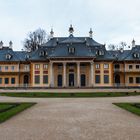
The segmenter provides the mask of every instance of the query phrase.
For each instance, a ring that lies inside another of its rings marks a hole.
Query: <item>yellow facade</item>
[[[90,61],[76,60],[72,62],[64,60],[62,61],[38,62],[22,63],[2,63],[0,65],[0,87],[25,87],[23,86],[30,87],[47,87],[45,88],[54,87],[104,87],[125,86],[140,86],[139,82],[140,72],[140,63],[130,62],[126,62],[116,63],[112,61],[94,61],[93,64],[93,68],[91,71],[91,59]],[[66,73],[65,75],[64,68],[64,62],[66,66]],[[79,68],[79,73],[78,70],[78,63],[80,63]],[[114,66],[119,64],[119,68]],[[65,78],[66,82],[65,84],[64,80]],[[79,81],[80,85],[77,85]],[[70,79],[73,78],[73,81]],[[93,81],[93,86],[92,83],[92,79]],[[51,66],[52,63],[52,68]],[[92,77],[93,74],[93,79]]]

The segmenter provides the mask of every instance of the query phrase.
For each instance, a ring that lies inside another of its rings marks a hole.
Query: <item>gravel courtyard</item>
[[[7,121],[1,124],[0,125],[0,140],[140,140],[140,117],[121,109],[111,103],[116,102],[140,102],[140,96],[134,96],[130,97],[94,98],[26,98],[4,97],[0,97],[0,102],[4,102],[8,101],[13,102],[37,102],[38,104],[28,109]]]

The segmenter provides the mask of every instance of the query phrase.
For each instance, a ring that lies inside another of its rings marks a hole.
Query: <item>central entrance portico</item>
[[[49,74],[50,72],[50,87],[93,87],[94,83],[94,64],[93,60],[81,61],[70,61],[72,60],[62,61],[55,60],[51,61],[51,68]],[[54,70],[58,69],[57,70],[57,71]]]

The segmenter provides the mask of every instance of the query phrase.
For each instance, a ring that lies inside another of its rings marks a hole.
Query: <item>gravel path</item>
[[[26,102],[30,101],[39,103],[38,104],[28,109],[14,117],[4,123],[0,124],[0,140],[140,140],[140,117],[121,109],[111,103],[115,102],[136,102],[140,101],[140,96],[133,96],[133,97],[99,98],[24,98],[4,97],[0,97],[0,102],[8,101],[13,102],[19,101]]]
[[[3,92],[49,92],[54,93],[52,92],[61,93],[68,93],[66,92],[70,93],[69,92],[73,93],[78,92],[136,92],[134,91],[140,92],[140,88],[81,88],[83,89],[75,88],[68,88],[70,89],[66,88],[57,89],[53,88],[55,89],[47,88],[49,89],[19,89],[15,90],[13,89],[14,90],[6,89],[0,89],[0,93]]]

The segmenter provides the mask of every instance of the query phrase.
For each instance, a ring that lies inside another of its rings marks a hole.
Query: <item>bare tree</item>
[[[28,38],[25,38],[23,45],[24,43],[24,49],[27,51],[34,51],[40,47],[40,45],[41,45],[47,42],[47,39],[48,37],[45,30],[40,28],[34,31],[35,32],[30,32],[27,37]]]
[[[116,45],[112,44],[109,44],[108,46],[109,50],[116,50]]]
[[[125,49],[127,45],[126,42],[121,41],[120,43],[115,45],[116,44],[112,44],[108,45],[108,49],[111,50],[124,50]]]
[[[119,50],[124,50],[127,45],[126,42],[121,41],[119,45]]]

